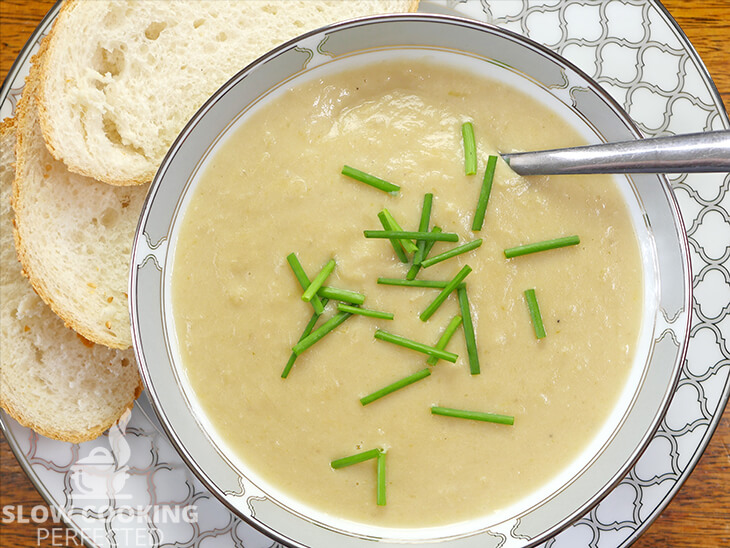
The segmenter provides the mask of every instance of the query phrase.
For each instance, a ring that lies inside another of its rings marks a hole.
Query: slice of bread
[[[61,10],[50,35],[49,51],[45,59],[40,93],[41,123],[48,147],[54,157],[65,162],[71,171],[116,185],[133,185],[151,181],[168,148],[189,119],[210,95],[238,71],[273,47],[302,33],[336,21],[374,14],[415,11],[419,0],[176,0],[156,1],[99,0],[91,1],[68,0]]]
[[[52,158],[45,146],[39,124],[36,94],[40,66],[35,58],[16,112],[18,137],[16,150],[17,160],[13,204],[15,210],[16,246],[25,272],[37,293],[67,324],[88,340],[114,348],[124,349],[131,346],[131,328],[127,298],[130,254],[136,227],[146,193],[147,186],[115,187],[69,172],[63,163]],[[46,40],[39,55],[45,55]]]
[[[89,342],[67,327],[35,293],[23,275],[15,251],[12,227],[13,218],[10,202],[14,169],[15,123],[11,118],[0,125],[0,272],[0,406],[20,423],[47,437],[72,442],[80,442],[95,438],[112,425],[132,405],[142,388],[132,350],[114,350]]]

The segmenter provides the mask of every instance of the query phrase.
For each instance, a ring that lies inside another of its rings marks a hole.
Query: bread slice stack
[[[15,120],[7,120],[0,125],[0,257],[2,267],[0,274],[0,405],[19,422],[50,438],[78,442],[95,438],[112,425],[135,400],[142,388],[132,350],[115,350],[89,341],[65,326],[62,320],[39,298],[23,275],[16,255],[12,231],[13,217],[10,202],[14,172]]]
[[[169,146],[193,114],[217,88],[264,52],[302,33],[330,23],[359,16],[416,10],[418,0],[138,0],[66,0],[52,29],[33,62],[15,118],[2,124],[2,338],[0,346],[0,406],[20,422],[46,436],[74,442],[95,438],[118,419],[140,393],[141,385],[133,355],[127,291],[131,246],[147,188]],[[13,212],[7,207],[11,182]]]

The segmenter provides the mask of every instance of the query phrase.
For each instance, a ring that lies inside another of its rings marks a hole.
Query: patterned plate
[[[2,414],[0,424],[21,465],[50,505],[89,546],[233,546],[251,548],[280,546],[235,517],[199,483],[155,424],[145,399],[103,437],[80,445],[46,440]],[[543,544],[547,548],[586,546],[602,548],[629,546],[663,510],[694,468],[720,419],[730,393],[730,351],[726,342],[730,334],[730,218],[728,214],[730,175],[724,174],[670,176],[687,228],[692,252],[694,296],[691,340],[684,369],[668,413],[645,453],[627,476],[598,506],[556,537]],[[421,10],[461,15],[503,26],[553,48],[603,85],[625,108],[645,135],[649,136],[730,128],[722,102],[697,54],[676,24],[655,0],[421,0]],[[0,96],[0,119],[13,114],[31,58],[56,14],[58,6],[41,23],[8,76]]]

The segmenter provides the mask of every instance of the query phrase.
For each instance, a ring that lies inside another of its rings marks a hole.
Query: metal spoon
[[[502,157],[516,173],[521,175],[554,174],[629,173],[669,173],[730,172],[730,130],[664,137],[551,150],[508,154],[503,154]]]

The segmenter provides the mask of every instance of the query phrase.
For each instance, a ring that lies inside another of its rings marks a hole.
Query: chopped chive
[[[391,238],[390,241],[396,254],[401,262],[406,263],[408,262],[408,260],[405,249],[404,249],[401,241],[396,239]],[[388,221],[388,218],[384,211],[378,212],[378,217],[384,230],[391,230],[395,229],[393,228]]]
[[[338,303],[337,307],[339,311],[370,317],[381,319],[394,320],[394,314],[385,312],[368,309],[361,308],[341,303]]]
[[[389,231],[365,230],[364,234],[366,238],[389,238],[407,239],[411,240],[414,239],[430,241],[435,241],[458,242],[458,235],[454,233],[416,232],[418,231]]]
[[[458,288],[457,287],[468,275],[473,270],[466,264],[457,274],[442,290],[434,300],[419,316],[422,321],[427,321],[443,303],[452,291]]]
[[[377,506],[386,506],[386,451],[380,451],[377,457],[377,463],[376,484],[377,482],[376,496]]]
[[[409,270],[406,276],[406,280],[414,280],[422,265],[414,263]],[[422,259],[426,259],[436,242],[434,241],[426,241],[423,254]],[[442,229],[438,226],[434,226],[431,232],[436,233],[442,233]],[[423,240],[419,240],[419,243],[423,242]]]
[[[310,286],[310,281],[295,253],[290,253],[287,257],[287,261],[295,275],[303,290],[305,290]],[[314,310],[314,312],[320,315],[324,312],[324,307],[319,297],[314,297],[310,302]]]
[[[327,278],[333,271],[336,265],[334,259],[330,259],[312,281],[302,295],[302,300],[309,302],[315,297],[319,289]]]
[[[341,324],[351,316],[351,313],[339,312],[322,325],[292,347],[292,351],[298,356],[303,352]]]
[[[431,414],[450,417],[459,418],[489,422],[507,425],[514,425],[514,416],[474,411],[462,410],[437,406],[431,406]]]
[[[430,369],[425,368],[417,372],[401,379],[360,399],[361,404],[364,406],[411,384],[423,379],[431,374]]]
[[[346,176],[374,187],[385,192],[396,193],[400,190],[399,186],[374,176],[352,167],[344,165],[342,169],[341,173]]]
[[[490,155],[488,159],[487,164],[477,205],[472,225],[472,230],[477,231],[481,230],[483,223],[485,214],[491,191],[497,160],[497,156]]]
[[[435,346],[436,349],[444,350],[458,327],[462,324],[462,316],[456,315],[449,323],[439,339],[439,340]],[[434,365],[439,361],[437,357],[432,356],[427,359],[427,364]]]
[[[336,300],[359,305],[364,303],[366,297],[362,294],[354,291],[326,286],[322,286],[318,291],[318,295],[324,298],[327,298],[331,300]]]
[[[471,375],[480,374],[480,366],[476,343],[476,340],[466,288],[459,288],[457,291],[460,309],[463,320],[463,326]]]
[[[504,254],[506,258],[511,258],[527,254],[549,250],[569,246],[580,244],[580,239],[578,235],[571,235],[573,236],[564,237],[538,242],[510,248],[504,250]]]
[[[527,289],[524,293],[533,325],[536,338],[540,339],[546,337],[546,333],[538,303],[536,296],[535,289]]]
[[[424,353],[430,356],[435,356],[440,359],[444,359],[452,363],[454,363],[458,357],[456,354],[427,345],[378,329],[374,335],[375,338],[414,350]]]
[[[300,342],[311,333],[320,315],[315,312],[312,316],[302,333],[299,339]],[[296,353],[292,352],[288,361],[281,375],[281,378],[287,378],[297,357]],[[323,301],[323,305],[326,305],[327,300],[325,298]]]
[[[378,457],[382,452],[380,449],[376,448],[353,455],[331,461],[331,467],[334,469],[338,469],[360,463]]]
[[[465,173],[467,175],[474,175],[477,171],[477,159],[475,138],[473,126],[471,122],[467,122],[461,125],[464,149]]]
[[[431,280],[407,280],[396,278],[381,278],[383,277],[377,279],[377,283],[383,285],[387,285],[411,287],[430,288],[444,289],[449,283],[449,281]],[[466,285],[462,282],[457,288],[464,286]]]
[[[402,232],[403,230],[399,223],[395,219],[388,209],[384,208],[381,212],[385,217],[390,228],[390,230],[395,231]],[[414,253],[417,251],[417,247],[415,243],[406,237],[400,237],[400,242],[406,252],[410,253]]]
[[[453,248],[447,251],[424,260],[421,264],[422,268],[427,268],[433,265],[448,259],[470,251],[480,247],[482,243],[482,239],[478,239]]]
[[[422,211],[418,231],[421,232],[427,232],[430,220],[431,211],[432,207],[433,195],[431,192],[424,195]],[[425,247],[427,242],[424,240],[417,240],[417,250],[414,255],[413,264],[416,265],[420,265],[424,257]]]

